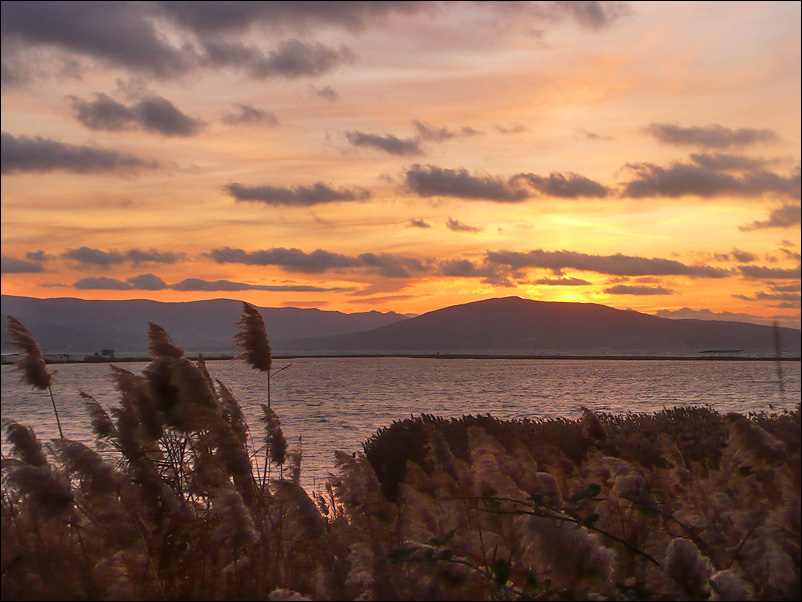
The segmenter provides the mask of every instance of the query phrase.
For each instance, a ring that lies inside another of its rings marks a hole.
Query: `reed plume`
[[[152,357],[166,356],[168,357],[179,358],[184,355],[184,350],[179,346],[175,344],[171,338],[163,328],[157,324],[150,322],[148,334],[148,350]]]
[[[243,302],[243,309],[239,323],[241,331],[235,336],[235,343],[244,349],[244,353],[240,356],[253,368],[269,374],[272,364],[272,352],[266,332],[263,320],[257,309],[246,302]]]
[[[48,390],[53,408],[60,436],[64,437],[51,387],[52,381],[52,376],[48,370],[38,344],[27,328],[18,320],[12,316],[8,315],[8,332],[11,338],[8,343],[21,351],[24,355],[17,363],[17,367],[22,371],[24,380],[33,387],[40,390]]]
[[[13,420],[3,419],[3,423],[6,425],[7,437],[12,446],[13,452],[24,462],[32,466],[41,467],[48,467],[48,462],[46,456],[32,428],[28,426],[22,425]]]

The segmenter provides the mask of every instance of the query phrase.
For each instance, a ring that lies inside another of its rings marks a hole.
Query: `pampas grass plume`
[[[236,344],[245,350],[241,357],[255,369],[264,372],[269,372],[272,365],[272,352],[266,332],[263,320],[257,309],[248,303],[243,302],[243,309],[239,323],[241,330],[235,337]]]
[[[52,376],[48,371],[39,346],[27,328],[18,319],[8,315],[8,332],[11,337],[9,344],[21,351],[24,355],[17,363],[18,368],[22,371],[24,380],[34,387],[40,390],[46,390],[51,386]]]
[[[184,354],[184,350],[173,342],[171,338],[163,328],[157,324],[150,322],[148,336],[148,350],[152,357],[166,356],[176,358],[181,358]]]

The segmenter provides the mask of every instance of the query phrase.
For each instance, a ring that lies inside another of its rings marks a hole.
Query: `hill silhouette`
[[[14,351],[6,343],[7,314],[16,317],[31,331],[44,353],[90,354],[113,348],[118,356],[126,354],[143,355],[147,352],[148,323],[153,322],[162,326],[176,343],[190,353],[233,354],[239,351],[232,346],[242,308],[240,301],[226,299],[186,302],[159,302],[147,300],[127,300],[99,301],[70,298],[39,299],[27,297],[2,295],[3,352]],[[375,311],[350,314],[307,308],[260,308],[273,349],[280,352],[283,339],[340,334],[372,329],[407,317],[393,312],[383,313]]]
[[[513,296],[451,306],[365,332],[288,341],[286,346],[296,349],[349,352],[504,352],[534,354],[608,354],[621,353],[644,354],[696,354],[710,350],[742,350],[747,354],[773,355],[775,348],[773,327],[749,323],[663,318],[628,310],[620,310],[597,304],[535,301]],[[800,330],[778,328],[780,346],[786,352],[800,354]]]

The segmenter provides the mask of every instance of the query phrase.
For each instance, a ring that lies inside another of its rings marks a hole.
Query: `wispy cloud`
[[[446,226],[449,230],[457,232],[481,232],[481,228],[464,223],[460,221],[449,217],[446,223]]]
[[[616,285],[603,290],[604,293],[615,295],[634,295],[638,296],[655,295],[668,295],[675,294],[673,290],[658,286],[621,285]]]
[[[159,277],[152,274],[143,274],[123,280],[105,277],[92,277],[81,279],[73,284],[74,288],[82,290],[138,290],[157,291],[164,290],[187,291],[228,291],[228,292],[253,290],[258,291],[283,292],[339,292],[351,290],[346,288],[334,287],[322,287],[307,285],[265,285],[245,283],[226,280],[208,280],[197,278],[188,278],[173,284],[168,284]]]
[[[417,138],[402,139],[390,134],[380,135],[371,134],[358,131],[346,131],[345,135],[349,142],[356,147],[365,147],[383,151],[393,155],[402,156],[412,156],[424,154]]]
[[[65,250],[59,257],[74,261],[83,266],[104,267],[122,264],[128,262],[137,265],[145,263],[168,264],[174,264],[185,259],[185,254],[149,249],[145,250],[133,248],[125,251],[113,250],[105,251],[98,249],[83,246],[79,248]]]
[[[273,127],[278,126],[278,119],[274,114],[250,105],[243,104],[239,104],[236,111],[226,114],[222,119],[223,122],[230,125],[248,125],[261,124]]]
[[[410,190],[423,197],[443,196],[508,203],[518,203],[527,200],[531,195],[530,191],[516,182],[489,175],[472,175],[465,168],[451,169],[428,165],[414,164],[405,170],[405,183]]]
[[[662,143],[683,146],[694,146],[706,148],[724,149],[734,147],[742,147],[762,143],[771,143],[779,140],[778,134],[770,129],[741,128],[733,129],[716,124],[712,124],[704,126],[691,126],[685,127],[674,124],[664,123],[652,123],[644,129],[644,132],[652,136]]]
[[[794,203],[786,203],[779,207],[771,209],[766,220],[758,220],[754,221],[750,224],[740,227],[740,231],[751,231],[772,228],[790,228],[799,225],[802,221],[802,205]]]

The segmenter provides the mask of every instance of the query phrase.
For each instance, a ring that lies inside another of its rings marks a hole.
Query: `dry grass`
[[[13,453],[2,464],[2,600],[303,600],[585,600],[759,600],[800,599],[800,411],[744,416],[695,407],[619,416],[582,411],[576,420],[501,421],[487,415],[445,419],[425,415],[394,423],[375,434],[358,454],[335,453],[338,470],[323,491],[308,493],[299,484],[303,451],[284,440],[277,411],[266,404],[261,432],[252,434],[231,391],[210,375],[203,361],[191,362],[159,326],[150,329],[152,361],[141,375],[112,367],[120,404],[108,410],[85,394],[86,413],[98,440],[94,448],[66,439],[40,444],[31,428],[6,420],[5,431]],[[269,373],[269,347],[261,324],[245,306],[240,341],[257,352],[250,365]]]

